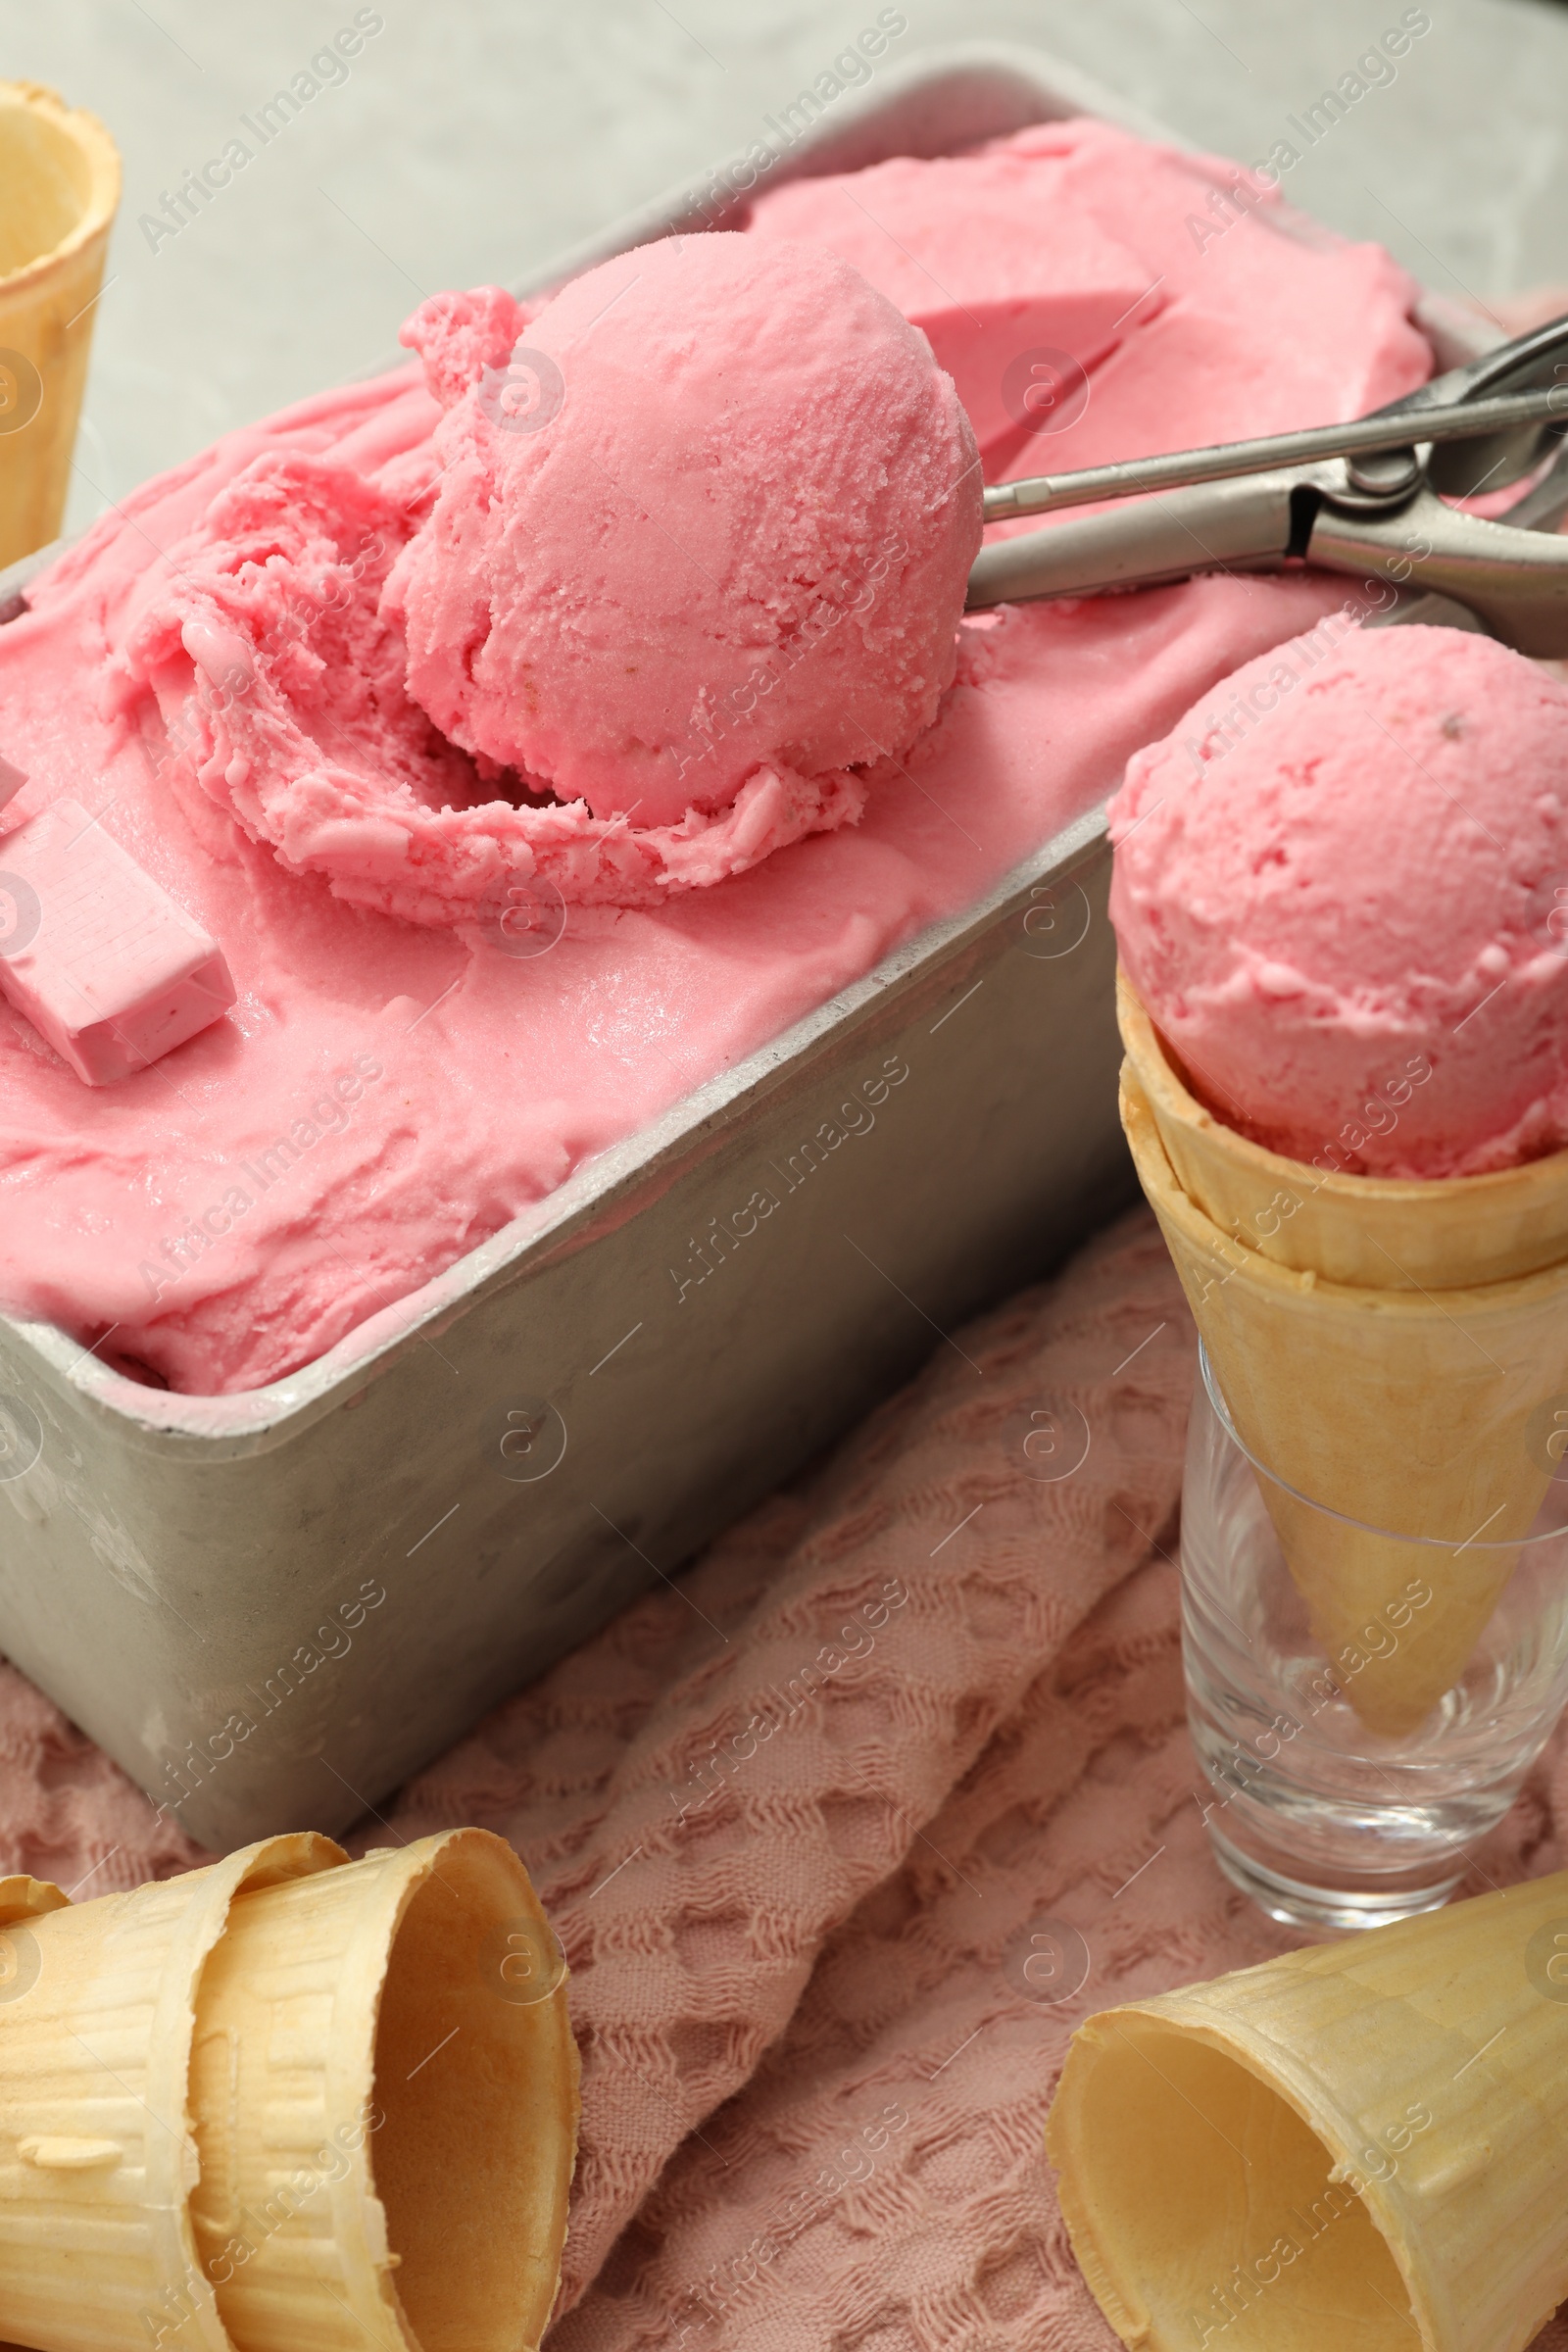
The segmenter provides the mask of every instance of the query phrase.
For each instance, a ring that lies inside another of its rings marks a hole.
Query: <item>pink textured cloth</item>
[[[1289,1942],[1229,1888],[1210,1861],[1183,1717],[1173,1537],[1193,1357],[1192,1332],[1157,1231],[1141,1211],[1092,1245],[1061,1277],[965,1329],[825,1463],[751,1514],[675,1588],[644,1599],[409,1787],[361,1845],[473,1821],[511,1838],[530,1869],[567,1948],[584,2068],[583,2138],[555,2352],[618,2352],[656,2343],[694,2352],[1103,2352],[1114,2343],[1072,2264],[1042,2147],[1043,2122],[1071,2030],[1094,2007],[1254,1962]],[[86,1897],[200,1858],[21,1677],[4,1669],[0,1866],[55,1877]],[[1481,1857],[1474,1887],[1560,1867],[1568,1754],[1559,1740]],[[1054,2004],[1022,1972],[1037,1935],[1088,1974]],[[1568,2352],[1561,2316],[1538,2342]]]

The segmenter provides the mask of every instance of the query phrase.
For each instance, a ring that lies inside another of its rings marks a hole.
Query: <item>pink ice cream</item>
[[[860,172],[789,182],[755,199],[750,234],[820,242],[858,268],[928,334],[973,420],[991,481],[1072,468],[1360,416],[1393,396],[1387,384],[1425,378],[1431,355],[1408,319],[1419,289],[1379,245],[1345,243],[1290,206],[1279,190],[1218,156],[1150,147],[1109,123],[1076,118],[1036,125],[961,158],[897,159]],[[1028,519],[996,527],[1001,536],[1040,526]]]
[[[1427,1178],[1482,1174],[1568,1145],[1568,685],[1537,664],[1476,633],[1416,625],[1336,632],[1330,625],[1247,664],[1156,744],[1135,755],[1109,811],[1116,852],[1111,909],[1124,967],[1196,1092],[1218,1117],[1284,1155],[1353,1173]]]
[[[1242,661],[1299,633],[1344,599],[1342,580],[1221,576],[1136,596],[1004,610],[961,622],[952,681],[907,750],[863,754],[824,732],[811,755],[846,761],[803,780],[758,818],[765,761],[725,808],[659,823],[606,816],[444,733],[415,694],[392,571],[437,512],[468,401],[528,421],[549,387],[537,367],[510,372],[520,314],[498,292],[426,305],[418,330],[437,399],[417,367],[322,395],[239,433],[124,500],[26,590],[30,609],[0,626],[0,756],[26,776],[0,824],[74,799],[223,952],[238,995],[229,1013],[132,1079],[86,1088],[19,1010],[0,1004],[0,1301],[65,1328],[130,1379],[201,1395],[256,1390],[340,1347],[352,1358],[361,1327],[546,1200],[571,1173],[769,1041],[926,926],[968,906],[1102,798],[1126,760]],[[1164,298],[1122,321],[1070,436],[1024,448],[1015,467],[1113,456],[1356,414],[1412,387],[1432,364],[1407,316],[1415,290],[1382,254],[1248,217],[1201,250],[1187,223],[1227,169],[1083,122],[1027,132],[1002,152],[1054,158],[1054,210],[1021,215],[1013,260],[1039,259],[1027,332],[1060,342],[1050,320],[1079,228],[1124,245]],[[802,480],[753,493],[781,552],[791,531],[842,565],[878,557],[839,536]],[[821,418],[819,460],[874,534],[901,492],[860,479],[840,417]],[[888,576],[824,603],[846,647],[891,625]],[[876,654],[911,725],[933,688],[911,634]],[[778,662],[789,582],[755,578],[756,662]],[[880,429],[920,468],[930,453],[899,389],[885,426],[858,408],[859,458]],[[498,462],[544,519],[543,427]],[[751,675],[733,601],[717,600],[717,679]],[[758,719],[732,704],[712,762],[757,750],[771,695]],[[978,221],[995,236],[996,155],[965,159]],[[959,430],[927,359],[894,385],[926,387],[928,431]],[[585,711],[581,772],[609,778],[615,732]],[[623,706],[662,719],[627,624]],[[589,637],[561,645],[560,690],[580,695]],[[884,356],[910,347],[858,291]],[[653,597],[687,598],[674,552]],[[571,414],[571,353],[563,347],[561,423]],[[847,776],[834,829],[822,776]],[[832,380],[833,355],[807,339],[819,383]]]
[[[572,282],[524,331],[524,312],[498,288],[433,299],[406,328],[447,412],[434,436],[433,493],[400,499],[321,463],[260,462],[210,508],[127,634],[125,668],[172,707],[195,661],[202,781],[294,872],[320,875],[338,898],[426,924],[501,922],[518,903],[644,905],[740,873],[787,844],[860,816],[868,765],[906,753],[952,681],[968,570],[980,541],[981,471],[965,415],[922,337],[855,271],[829,255],[715,234],[641,247]]]
[[[1141,258],[1084,208],[1062,204],[1063,156],[1009,148],[985,158],[894,159],[854,175],[799,179],[765,195],[754,208],[751,232],[760,239],[814,242],[858,269],[926,334],[939,363],[954,376],[984,453],[1040,417],[1041,379],[1031,373],[1029,352],[1062,350],[1085,371],[1104,358],[1134,319],[1147,326],[1167,299]]]
[[[530,320],[508,374],[490,368],[462,389],[435,438],[444,465],[433,510],[395,566],[382,603],[405,632],[408,688],[448,739],[479,757],[644,829],[728,808],[748,786],[751,830],[791,801],[860,793],[848,771],[906,749],[930,724],[955,669],[956,631],[981,531],[981,475],[968,419],[922,335],[853,268],[823,250],[714,233],[635,248],[573,281]],[[448,350],[447,319],[417,314],[405,340]]]

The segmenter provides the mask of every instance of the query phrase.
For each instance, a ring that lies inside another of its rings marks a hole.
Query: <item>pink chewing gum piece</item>
[[[215,942],[79,805],[63,799],[0,838],[0,990],[87,1085],[107,1085],[136,1073],[207,1027],[234,1002],[236,994],[224,957]]]

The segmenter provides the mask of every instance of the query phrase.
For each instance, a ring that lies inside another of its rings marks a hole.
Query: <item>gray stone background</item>
[[[877,0],[378,0],[384,29],[192,222],[152,250],[137,218],[214,153],[356,13],[346,0],[0,0],[0,74],[47,81],[105,118],[126,160],[125,193],[103,297],[70,527],[229,426],[379,364],[395,352],[397,325],[425,290],[522,276],[610,221],[740,149],[877,14]],[[1431,0],[1432,30],[1412,47],[1393,84],[1374,90],[1290,173],[1289,194],[1344,232],[1380,239],[1433,287],[1488,294],[1568,279],[1568,9],[1549,0]],[[905,0],[908,28],[889,48],[888,65],[954,43],[999,38],[1054,53],[1200,144],[1251,160],[1401,13],[1397,0]]]

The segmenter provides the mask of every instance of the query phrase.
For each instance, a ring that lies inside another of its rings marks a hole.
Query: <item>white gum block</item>
[[[1568,1872],[1090,2018],[1075,2034],[1046,2130],[1063,2215],[1085,2278],[1123,2344],[1150,2352],[1522,2352],[1568,2292]]]
[[[342,1850],[323,1838],[298,1835],[266,1840],[204,1870],[76,1906],[42,1882],[0,1880],[0,2328],[8,2338],[42,2352],[143,2352],[159,2341],[184,2352],[231,2352],[214,2294],[200,2273],[189,2199],[198,2177],[198,2153],[187,2105],[197,1988],[238,1890],[343,1863]]]
[[[245,2352],[530,2352],[544,2332],[556,2295],[575,2149],[578,2061],[566,2010],[564,1963],[520,1862],[500,1838],[463,1829],[293,1884],[240,1895],[202,1982],[191,2100],[202,2172],[193,2202],[199,2256],[229,2338]]]
[[[236,991],[218,945],[79,804],[60,800],[0,838],[0,990],[86,1084],[103,1086],[135,1074],[213,1023],[234,1003]]]

